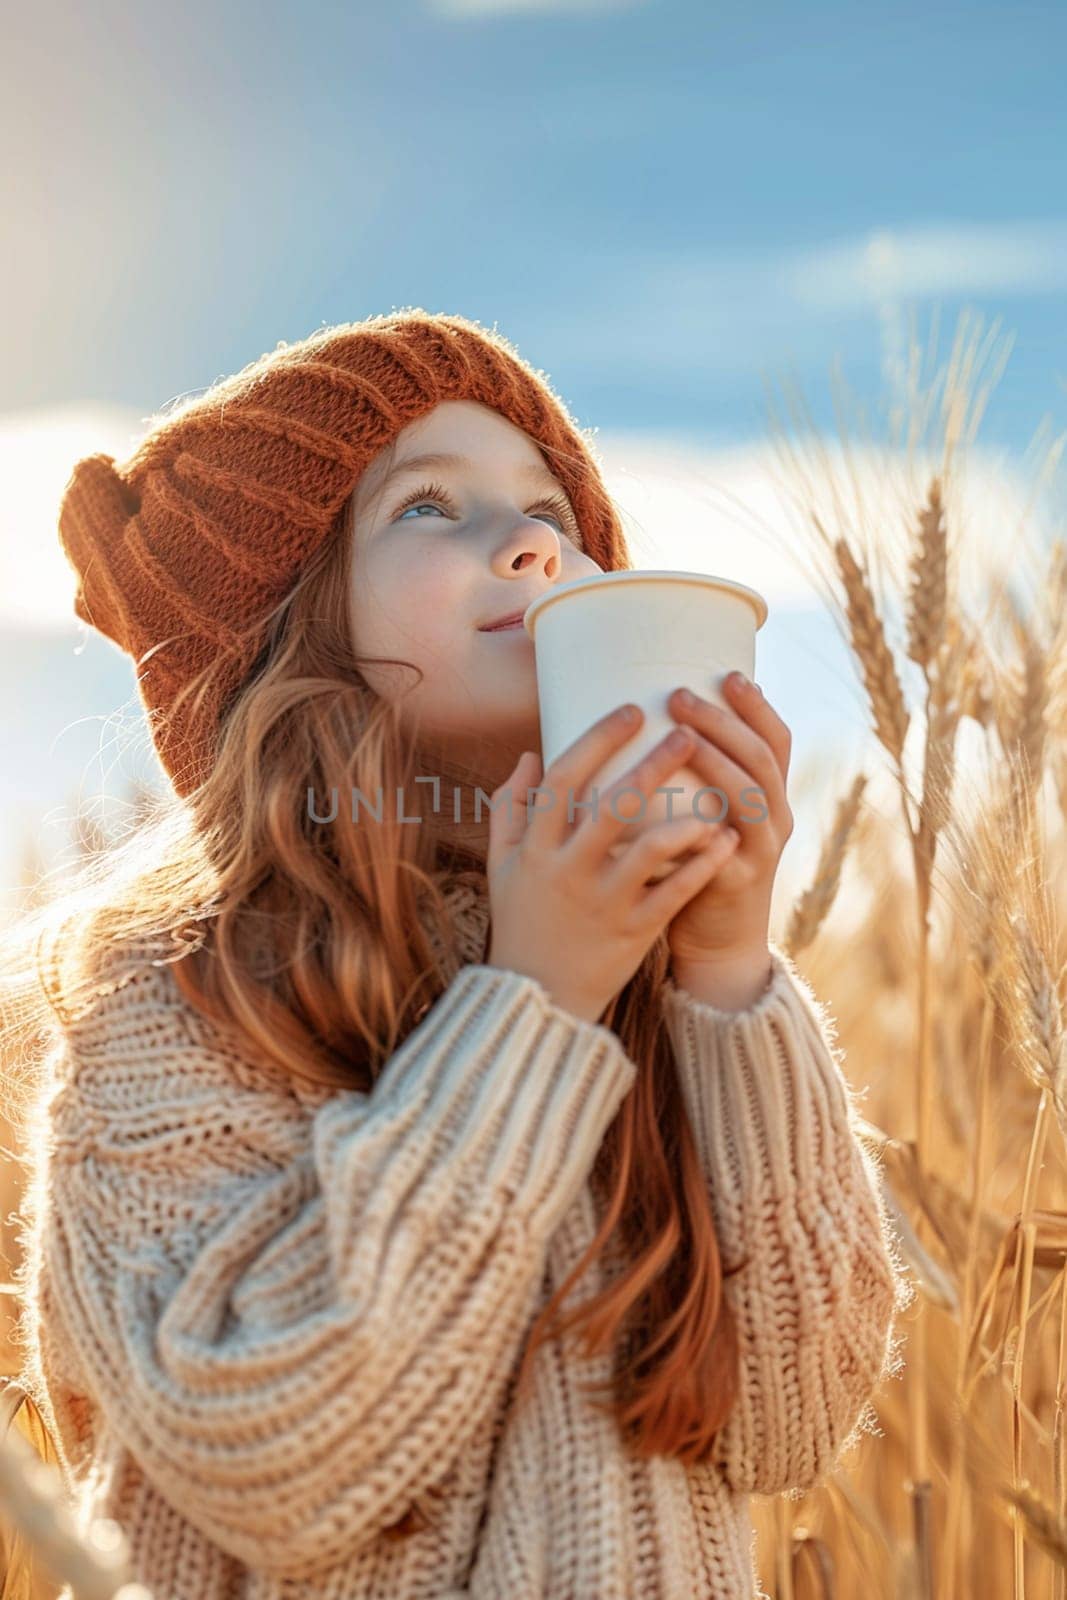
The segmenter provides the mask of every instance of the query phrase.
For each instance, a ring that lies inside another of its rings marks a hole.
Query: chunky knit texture
[[[464,317],[411,309],[320,330],[295,344],[285,344],[158,418],[124,466],[102,453],[83,458],[74,467],[59,509],[60,542],[78,578],[74,611],[134,658],[141,697],[157,752],[178,794],[187,795],[210,770],[220,718],[262,650],[267,622],[312,555],[331,537],[340,536],[344,509],[366,466],[408,425],[446,400],[474,400],[502,414],[539,445],[564,454],[545,458],[572,499],[586,551],[604,571],[630,567],[621,526],[600,472],[591,431],[581,431],[544,374],[527,363],[504,336]],[[173,703],[179,690],[208,663],[216,664],[201,715]]]
[[[136,1574],[160,1600],[371,1600],[750,1600],[759,1594],[747,1497],[816,1486],[871,1420],[874,1388],[900,1365],[893,1313],[913,1295],[881,1204],[876,1167],[854,1131],[852,1103],[823,1007],[776,946],[771,986],[746,1012],[724,1014],[669,985],[662,1003],[726,1258],[751,1259],[726,1286],[741,1336],[742,1394],[708,1465],[688,1470],[672,1459],[625,1458],[613,1423],[586,1404],[578,1383],[610,1376],[610,1357],[587,1361],[553,1341],[538,1353],[534,1396],[520,1413],[510,1407],[526,1329],[589,1242],[596,1222],[588,1178],[597,1149],[637,1073],[613,1032],[562,1011],[535,980],[481,963],[489,914],[485,894],[463,888],[451,901],[463,951],[446,991],[391,1058],[372,1093],[304,1089],[223,1044],[182,1000],[168,967],[132,968],[57,1040],[34,1181],[27,1379],[56,1434],[82,1526],[98,1515],[117,1519],[131,1542]],[[432,1525],[399,1543],[384,1534],[414,1504]],[[605,1282],[600,1262],[570,1293],[589,1297]]]

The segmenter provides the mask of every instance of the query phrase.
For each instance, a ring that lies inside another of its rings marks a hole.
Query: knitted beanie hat
[[[587,552],[604,571],[630,567],[625,540],[588,435],[580,430],[542,372],[535,371],[503,336],[461,316],[408,309],[319,330],[296,344],[285,343],[158,419],[123,466],[103,453],[76,462],[58,511],[61,544],[78,577],[75,612],[134,658],[140,695],[159,757],[178,793],[185,796],[205,778],[212,765],[220,721],[263,647],[267,619],[324,541],[341,535],[346,505],[365,467],[403,428],[445,400],[473,400],[497,411],[536,442],[562,454],[545,458],[572,500]],[[181,687],[211,662],[211,690],[198,714],[172,704]]]

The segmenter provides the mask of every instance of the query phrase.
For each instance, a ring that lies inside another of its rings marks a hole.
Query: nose
[[[560,571],[562,558],[560,536],[542,519],[525,516],[495,551],[492,562],[493,571],[503,574],[540,567],[548,577],[555,579]]]

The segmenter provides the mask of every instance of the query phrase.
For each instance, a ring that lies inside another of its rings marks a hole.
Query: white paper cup
[[[574,800],[590,799],[595,789],[601,809],[608,805],[607,789],[632,768],[677,725],[666,707],[671,693],[681,685],[723,706],[729,705],[721,689],[726,674],[738,668],[752,679],[755,669],[755,635],[768,616],[767,601],[754,590],[731,580],[699,573],[670,570],[627,570],[593,575],[549,590],[526,609],[523,623],[534,643],[544,771],[597,721],[627,702],[641,706],[645,717],[636,734],[612,756]],[[699,814],[711,823],[719,817],[724,803],[699,774],[688,766],[668,775],[659,789],[682,789],[683,793],[654,792],[645,803],[643,814],[628,819],[615,855],[648,828],[669,818]],[[663,877],[680,863],[681,857],[665,864],[653,877]],[[637,805],[639,795],[630,793],[621,812]],[[588,810],[575,812],[577,818],[593,814]]]

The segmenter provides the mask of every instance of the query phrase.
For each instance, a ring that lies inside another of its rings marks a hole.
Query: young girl
[[[447,1600],[746,1600],[758,1592],[747,1497],[812,1488],[871,1419],[871,1392],[899,1363],[893,1316],[909,1295],[825,1011],[767,934],[773,876],[788,833],[789,730],[752,684],[729,684],[730,712],[671,697],[684,744],[660,747],[590,809],[567,808],[640,725],[613,712],[542,770],[533,647],[525,631],[489,628],[558,583],[631,565],[591,444],[549,386],[500,335],[464,318],[408,309],[286,344],[157,420],[128,463],[97,455],[77,463],[60,509],[61,540],[80,578],[75,610],[134,657],[152,734],[176,793],[51,909],[37,947],[50,1044],[37,1097],[25,1229],[25,1381],[54,1430],[82,1525],[112,1517],[127,1535],[135,1574],[159,1600],[279,1600],[283,1596]],[[758,784],[768,816],[733,829],[679,816],[608,854],[625,833],[624,782],[649,794],[687,764],[732,797]]]

